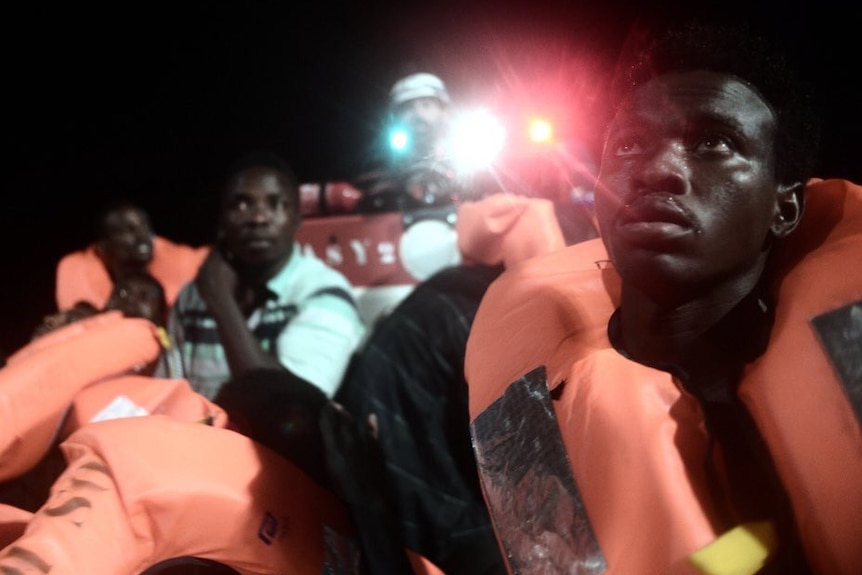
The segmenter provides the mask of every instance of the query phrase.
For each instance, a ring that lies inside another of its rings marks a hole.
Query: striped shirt
[[[321,389],[329,398],[339,387],[350,358],[364,336],[365,330],[352,295],[352,286],[342,274],[328,266],[312,254],[304,254],[295,243],[292,255],[286,266],[265,284],[269,293],[266,300],[248,316],[247,324],[265,351],[273,355],[291,372]],[[184,286],[171,313],[168,329],[174,345],[167,360],[158,373],[164,376],[187,378],[194,389],[211,400],[231,374],[215,321],[211,315],[194,282]]]

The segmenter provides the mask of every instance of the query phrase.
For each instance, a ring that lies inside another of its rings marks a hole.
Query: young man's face
[[[678,295],[760,273],[770,228],[777,218],[779,185],[774,176],[774,146],[776,123],[772,110],[755,91],[733,76],[701,71],[668,74],[654,79],[637,89],[614,119],[605,144],[595,198],[596,211],[601,233],[615,267],[625,281],[655,295],[678,290]]]
[[[259,270],[268,268],[273,274],[288,260],[292,252],[293,238],[300,221],[298,207],[289,187],[290,183],[276,170],[261,167],[246,170],[236,177],[223,197],[221,220],[222,247],[234,257],[241,266]]]
[[[115,284],[105,308],[109,310],[119,310],[127,317],[145,318],[158,325],[164,325],[167,313],[163,290],[156,284],[157,280],[153,279],[142,279],[134,277],[120,278]]]
[[[129,206],[117,209],[108,213],[102,223],[103,236],[100,242],[100,249],[104,257],[112,264],[124,266],[139,264],[145,266],[153,259],[153,233],[148,219],[145,213],[134,207]]]

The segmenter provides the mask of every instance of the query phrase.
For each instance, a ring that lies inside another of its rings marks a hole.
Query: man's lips
[[[667,194],[646,194],[635,198],[620,208],[613,224],[614,235],[630,245],[651,246],[655,248],[668,247],[672,243],[700,232],[696,219],[674,196]]]
[[[267,246],[273,244],[275,240],[273,238],[266,236],[247,236],[242,238],[242,242],[247,245],[252,247]]]
[[[631,202],[622,207],[618,217],[618,225],[627,226],[657,224],[669,224],[685,228],[695,228],[694,220],[673,196],[664,194],[650,194],[637,197]]]

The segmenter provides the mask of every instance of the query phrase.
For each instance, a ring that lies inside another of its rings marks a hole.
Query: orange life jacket
[[[624,359],[607,340],[607,323],[619,300],[619,277],[607,265],[607,254],[596,239],[521,265],[505,273],[489,290],[478,313],[468,345],[466,365],[472,422],[504,393],[511,382],[540,366],[545,366],[548,386],[560,396],[553,404],[571,470],[609,574],[695,573],[690,555],[716,539],[703,468],[708,440],[699,403],[679,387],[670,374]],[[813,180],[806,189],[807,207],[802,223],[774,255],[779,266],[773,287],[777,297],[776,318],[767,352],[746,368],[738,390],[766,442],[791,503],[799,535],[808,560],[817,573],[847,575],[862,572],[862,433],[851,403],[810,320],[849,305],[851,314],[862,312],[862,188],[842,180]]]
[[[58,438],[64,439],[81,427],[89,423],[111,419],[152,415],[164,415],[181,421],[205,423],[222,429],[228,426],[228,416],[223,409],[192,389],[187,380],[159,378],[131,374],[98,382],[86,387],[76,394],[65,417]]]
[[[10,410],[24,406],[29,408],[15,418],[3,413],[5,443],[2,461],[5,478],[14,477],[27,470],[47,452],[51,442],[67,438],[86,425],[88,430],[74,436],[70,445],[80,437],[90,437],[88,423],[146,415],[164,416],[183,422],[200,422],[218,428],[228,427],[227,416],[221,408],[195,392],[184,379],[164,379],[126,373],[137,365],[149,363],[158,352],[159,337],[153,326],[143,320],[127,320],[118,312],[107,312],[54,331],[32,342],[14,354],[8,363],[16,368],[0,373],[0,406]],[[53,549],[52,539],[68,535],[41,515],[29,528],[33,513],[0,503],[0,549],[14,545],[0,561],[0,565],[21,567],[35,558],[27,546]],[[121,436],[130,441],[127,447],[129,454],[177,451],[207,449],[207,444],[195,444],[193,436],[168,444],[152,445],[144,426],[138,435],[132,433]],[[217,493],[201,492],[199,498],[232,499],[230,512],[243,516],[242,505],[247,505],[246,514],[254,511],[255,501],[247,495],[245,485],[232,495],[229,491],[235,487],[214,481],[198,484],[199,489],[215,489]],[[325,561],[333,567],[346,560],[355,561],[356,551],[349,540],[334,532],[323,536],[328,549]],[[133,520],[125,515],[130,509],[109,505],[100,517],[104,524],[95,529],[107,529],[112,525],[124,525]],[[443,575],[441,571],[425,558],[406,549],[416,575]],[[90,541],[85,537],[86,552],[98,559],[115,540]],[[153,557],[153,564],[175,557],[195,556],[210,557],[193,548],[178,548],[163,557]],[[180,494],[189,490],[180,471],[176,474],[165,473],[165,482],[176,479],[178,484],[159,487]],[[126,465],[127,459],[114,457],[112,476],[124,476],[136,472]],[[308,524],[290,524],[292,530],[319,532],[320,526],[313,520]],[[120,435],[106,437],[100,432],[95,437],[119,450]],[[233,565],[248,559],[227,552],[223,562]],[[54,495],[68,483],[68,470],[54,485]],[[293,477],[299,472],[291,471],[283,486],[289,490],[294,488]],[[76,468],[103,465],[85,456],[85,461]],[[76,563],[63,572],[76,573],[86,565]],[[276,573],[280,567],[269,565],[266,570],[253,573]],[[151,519],[156,522],[164,519],[156,507]],[[352,573],[356,565],[342,565],[343,573]],[[210,448],[210,455],[222,454],[220,446]],[[131,508],[136,514],[149,513],[149,509]],[[61,560],[77,561],[81,558],[64,555]],[[50,394],[39,381],[50,382]],[[125,488],[124,479],[113,487]],[[303,475],[297,482],[308,482]],[[75,357],[74,366],[67,362]]]
[[[9,505],[0,503],[0,549],[2,549],[20,537],[24,533],[27,524],[33,516],[31,512]]]
[[[118,312],[112,312],[66,326],[37,340],[15,353],[0,372],[0,481],[15,477],[29,470],[46,454],[73,399],[81,390],[92,383],[130,373],[154,361],[162,349],[157,328],[148,320],[124,317]]]
[[[95,246],[91,245],[84,249],[67,254],[61,258],[56,269],[55,299],[58,309],[62,310],[70,308],[80,301],[87,301],[101,310],[107,303],[112,289],[113,283],[102,261],[96,253]],[[209,246],[195,247],[173,242],[160,236],[154,236],[153,258],[147,270],[162,284],[168,305],[172,306],[182,287],[196,276],[197,271],[209,252]]]
[[[23,535],[0,551],[0,571],[28,572],[35,567],[55,575],[77,575],[85,573],[137,574],[165,560],[178,557],[196,557],[222,563],[248,575],[321,575],[325,564],[336,573],[357,573],[358,552],[346,513],[335,497],[311,480],[287,460],[238,433],[197,423],[182,422],[162,416],[110,420],[87,425],[71,435],[61,446],[70,465],[54,484],[49,500],[31,518]]]
[[[488,196],[478,201],[466,202],[459,207],[456,225],[458,247],[465,262],[493,266],[502,264],[507,268],[522,260],[564,248],[566,244],[555,213],[551,200],[501,193]]]

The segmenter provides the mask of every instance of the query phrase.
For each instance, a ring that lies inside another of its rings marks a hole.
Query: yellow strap
[[[761,569],[769,556],[776,549],[777,539],[775,529],[771,522],[765,521],[742,524],[728,531],[711,543],[689,556],[690,561],[703,575],[753,575]]]
[[[171,339],[167,331],[162,327],[158,327],[157,332],[159,340],[163,349],[171,349],[172,345]]]

